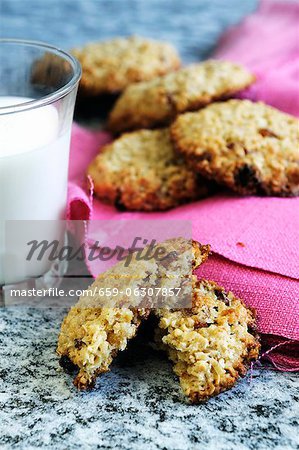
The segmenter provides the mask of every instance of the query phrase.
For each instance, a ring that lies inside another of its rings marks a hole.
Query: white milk
[[[29,248],[17,242],[19,237],[24,242],[33,239],[57,239],[60,235],[60,227],[58,223],[49,223],[44,227],[39,226],[40,233],[30,230],[24,230],[24,237],[16,236],[16,249],[12,249],[11,254],[5,256],[5,220],[56,220],[64,218],[67,192],[67,181],[70,132],[58,137],[59,127],[59,121],[58,112],[54,106],[49,105],[35,109],[0,116],[0,283],[20,281],[27,276],[34,276],[41,275],[47,268],[40,263],[34,266],[24,262]],[[20,97],[0,97],[0,107],[14,105],[32,100]],[[5,269],[6,275],[4,280],[4,256],[6,260]]]

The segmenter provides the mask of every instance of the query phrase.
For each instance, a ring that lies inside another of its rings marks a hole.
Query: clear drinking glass
[[[62,224],[66,214],[67,184],[70,138],[75,101],[81,70],[78,61],[66,52],[43,43],[27,41],[1,39],[0,44],[0,285],[18,282],[30,277],[37,277],[49,270],[49,261],[26,261],[26,243],[33,239],[50,241],[54,239],[61,239],[63,235]],[[10,241],[14,244],[9,246],[6,239],[7,231],[11,232]]]

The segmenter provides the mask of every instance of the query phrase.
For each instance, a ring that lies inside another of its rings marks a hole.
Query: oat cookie
[[[259,354],[260,344],[256,334],[254,314],[237,298],[231,292],[227,292],[215,283],[204,280],[199,281],[194,276],[192,309],[182,309],[178,310],[160,309],[157,313],[159,321],[156,338],[159,347],[167,352],[170,359],[174,364],[174,372],[178,375],[183,392],[192,403],[202,402],[232,387],[240,376],[244,376],[251,361],[256,360]]]
[[[171,128],[171,135],[178,151],[186,158],[199,173],[224,185],[241,194],[254,194],[280,196],[290,196],[299,195],[299,121],[295,118],[260,102],[256,103],[246,100],[231,100],[224,103],[213,104],[198,112],[185,114],[177,118]]]
[[[180,65],[180,59],[174,47],[166,43],[143,38],[141,37],[132,36],[127,38],[117,38],[106,41],[91,43],[79,49],[75,49],[71,52],[81,62],[83,72],[79,92],[83,95],[94,96],[106,93],[118,93],[125,89],[129,84],[151,79],[177,69]]]
[[[141,130],[123,135],[118,139],[104,147],[88,168],[88,175],[92,178],[96,195],[101,199],[123,210],[142,210],[146,211],[165,210],[189,201],[198,199],[207,195],[211,187],[208,182],[199,177],[187,166],[182,157],[176,155],[170,139],[168,128],[159,130]]]
[[[241,66],[231,62],[210,60],[202,63],[191,65],[181,69],[176,72],[146,82],[130,85],[117,101],[109,117],[108,128],[112,131],[117,133],[127,130],[142,128],[150,128],[170,123],[179,113],[198,109],[217,99],[229,96],[236,92],[250,85],[254,80],[254,76]]]
[[[183,297],[191,295],[192,269],[197,267],[207,258],[210,248],[184,238],[168,239],[156,247],[161,246],[166,250],[166,257],[161,261],[155,258],[147,260],[138,260],[134,254],[129,265],[125,266],[125,261],[121,261],[104,273],[100,274],[84,295],[81,296],[77,304],[71,308],[62,324],[59,338],[57,351],[60,356],[60,364],[67,370],[78,370],[74,382],[78,389],[86,389],[92,387],[97,376],[108,371],[111,364],[118,351],[125,350],[128,343],[135,335],[141,322],[147,318],[150,309],[154,307],[153,302],[160,301],[153,296],[143,297],[134,294],[135,289],[163,287],[168,289],[172,287],[179,287]],[[115,296],[102,295],[106,288],[112,289],[117,288],[119,293]],[[129,286],[130,294],[125,293]]]
[[[73,70],[71,63],[65,60],[61,57],[51,53],[47,52],[40,58],[35,60],[32,64],[31,71],[30,80],[34,87],[44,95],[51,93],[55,90],[64,86],[68,82],[71,77]]]

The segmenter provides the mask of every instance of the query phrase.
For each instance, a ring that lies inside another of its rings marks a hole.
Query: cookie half
[[[159,305],[173,306],[187,299],[191,306],[192,280],[192,269],[196,268],[207,258],[210,248],[184,238],[173,238],[156,245],[156,248],[165,249],[165,257],[161,259],[153,256],[149,259],[140,259],[140,254],[133,253],[131,262],[127,265],[125,260],[119,262],[110,269],[100,275],[81,297],[76,305],[70,309],[62,324],[58,342],[57,352],[60,356],[60,364],[67,370],[74,370],[78,372],[73,382],[78,389],[87,389],[93,386],[97,376],[108,371],[111,364],[118,351],[124,351],[129,341],[135,336],[141,322],[147,319],[150,310]],[[175,289],[179,289],[179,296],[157,296],[163,293],[163,289],[171,292]],[[148,247],[145,247],[143,255],[147,253]],[[110,295],[116,290],[116,295]]]
[[[253,312],[244,305],[242,301],[213,282],[204,280],[198,281],[194,276],[192,308],[176,310],[160,309],[157,313],[159,321],[156,338],[159,347],[167,352],[170,359],[174,364],[174,372],[178,375],[183,392],[192,403],[202,402],[232,387],[240,376],[244,376],[251,362],[258,358],[260,347],[259,340],[256,333],[256,326]]]
[[[194,173],[186,164],[183,158],[177,155],[171,142],[168,128],[158,130],[142,130],[122,135],[119,139],[105,146],[88,168],[88,174],[93,180],[95,193],[98,197],[122,210],[137,210],[150,211],[165,210],[208,195],[212,188],[211,184]]]
[[[119,133],[125,130],[131,130],[141,128],[151,128],[170,123],[179,113],[198,109],[217,99],[229,96],[253,83],[255,79],[253,75],[241,66],[231,62],[223,61],[209,60],[202,63],[188,66],[170,74],[146,82],[130,85],[117,101],[109,117],[108,127],[112,132]]]
[[[88,96],[95,96],[107,93],[118,93],[125,89],[129,84],[151,79],[177,69],[180,65],[180,59],[174,47],[167,43],[146,39],[134,36],[133,37],[112,39],[107,41],[91,43],[79,49],[75,49],[71,52],[78,59],[82,66],[82,77],[79,90],[80,94]]]
[[[248,100],[231,100],[227,102],[215,103],[200,111],[193,113],[187,113],[178,117],[171,128],[171,135],[177,149],[195,169],[201,174],[220,183],[241,194],[254,194],[280,196],[292,196],[299,195],[299,120],[261,102],[255,103]]]

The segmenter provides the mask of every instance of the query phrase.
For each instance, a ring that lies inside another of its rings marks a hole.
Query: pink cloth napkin
[[[299,370],[299,198],[267,198],[251,197],[243,198],[233,195],[219,195],[165,212],[159,213],[118,212],[112,207],[93,199],[84,175],[87,165],[98,152],[100,147],[112,138],[106,133],[88,131],[74,124],[71,151],[68,214],[69,219],[101,219],[110,220],[131,219],[192,220],[193,238],[203,243],[210,243],[213,251],[212,258],[198,270],[198,276],[215,280],[241,297],[248,305],[257,309],[259,330],[264,335],[263,341],[266,347],[271,345],[272,351],[266,350],[265,356],[273,362],[279,370]],[[298,33],[299,3],[266,0],[261,3],[258,11],[227,32],[220,41],[215,57],[241,62],[256,73],[258,79],[255,85],[242,94],[246,98],[263,101],[289,113],[299,116],[299,37]]]

